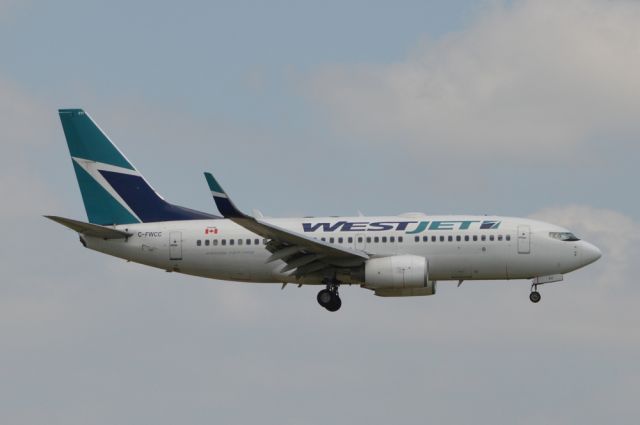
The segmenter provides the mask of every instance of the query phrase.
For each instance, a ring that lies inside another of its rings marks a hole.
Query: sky
[[[640,295],[633,265],[640,253],[640,204],[637,193],[640,128],[640,2],[628,0],[346,1],[198,2],[0,0],[0,209],[5,243],[0,246],[0,424],[279,424],[460,424],[476,423],[520,424],[635,424],[639,415]],[[331,315],[315,303],[317,288],[231,283],[178,275],[130,263],[83,249],[74,233],[41,217],[45,214],[86,219],[56,112],[65,107],[84,107],[166,200],[216,214],[201,172],[212,171],[242,209],[258,208],[267,216],[393,214],[405,212],[491,214],[532,217],[565,226],[602,249],[603,259],[566,277],[564,282],[541,287],[542,302],[532,305],[527,281],[442,283],[433,297],[382,299],[356,287],[342,288],[343,309]]]

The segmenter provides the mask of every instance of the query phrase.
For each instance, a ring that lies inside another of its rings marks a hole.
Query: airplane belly
[[[471,256],[472,260],[472,265],[473,279],[481,279],[485,280],[494,279],[505,279],[507,276],[507,259],[505,251],[502,247],[491,244],[485,244],[487,245],[477,247],[475,253]]]
[[[210,249],[200,252],[196,252],[192,261],[189,261],[189,269],[197,270],[199,274],[204,275],[208,277],[226,280],[251,280],[253,275],[254,268],[245,256],[232,251],[223,251]]]
[[[204,276],[215,279],[261,283],[271,283],[281,281],[274,277],[273,269],[274,264],[266,264],[266,260],[268,256],[261,248],[255,249],[249,248],[226,251],[216,250],[211,250],[199,253],[195,256],[195,260],[189,263],[189,268],[185,268],[185,272]]]
[[[505,255],[497,247],[487,246],[467,246],[462,245],[453,247],[446,252],[438,253],[434,253],[429,256],[430,277],[435,280],[473,280],[502,279],[506,278],[507,272],[507,260]]]
[[[168,247],[160,243],[156,243],[131,239],[127,240],[120,239],[118,240],[105,240],[98,238],[83,236],[88,248],[107,254],[130,261],[154,267],[165,268],[168,266]]]

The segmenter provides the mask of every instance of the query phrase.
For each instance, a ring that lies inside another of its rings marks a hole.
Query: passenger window
[[[210,240],[206,239],[208,240],[205,240],[205,246],[209,246],[210,244]]]
[[[202,243],[201,240],[197,240],[196,244],[197,246],[201,246]]]
[[[236,240],[230,239],[229,242],[230,245],[234,245],[235,241]]]
[[[506,241],[510,241],[511,240],[511,236],[510,235],[506,235]]]
[[[464,240],[468,242],[469,240],[469,235],[465,235],[465,236]]]
[[[437,239],[436,236],[432,236],[431,238],[431,242],[436,242]]]
[[[445,241],[445,237],[444,236],[440,236],[440,242],[444,242]]]
[[[248,245],[251,245],[251,239],[248,239],[244,242]]]
[[[461,240],[461,236],[459,235],[456,236],[456,241],[460,242]]]
[[[374,243],[379,243],[379,237],[375,236],[377,237],[374,237]]]
[[[420,238],[419,236],[415,236],[414,239],[415,242],[419,242]]]
[[[478,239],[477,235],[473,235],[473,241],[477,241]]]
[[[449,235],[448,237],[448,241],[451,242],[453,241],[453,236]]]
[[[330,243],[334,243],[334,238],[332,237],[330,237],[329,240]]]
[[[395,237],[393,236],[392,235],[389,239],[390,242],[393,243],[395,242]]]
[[[224,247],[226,244],[226,239],[222,239],[221,243]]]
[[[323,237],[320,239],[324,242],[326,242],[326,239],[327,238]]]
[[[388,237],[384,236],[381,238],[383,243],[386,243],[387,242],[387,238]]]
[[[367,237],[366,240],[367,243],[371,243],[371,237]]]
[[[494,235],[490,235],[489,238],[490,241],[494,241]]]
[[[363,242],[363,238],[362,237],[358,237],[358,239],[357,237],[358,243],[362,243]]]
[[[259,245],[259,239],[254,239],[254,243],[255,245]]]
[[[401,243],[403,242],[403,237],[401,236],[398,237],[398,242]]]
[[[353,243],[353,238],[352,237],[348,237],[348,243]]]
[[[338,243],[342,244],[343,242],[343,238],[341,237],[338,238]]]
[[[486,235],[481,235],[481,241],[486,241]]]
[[[423,236],[422,240],[424,241],[422,242],[428,242],[429,238],[428,236]]]
[[[502,241],[503,240],[503,236],[502,235],[498,235],[498,241]]]
[[[218,240],[216,239],[213,240],[213,245],[216,246],[218,245]]]
[[[242,245],[243,244],[243,240],[242,239],[238,239],[238,245]]]
[[[264,246],[265,245],[269,242],[268,241],[267,239],[263,239],[262,241]]]

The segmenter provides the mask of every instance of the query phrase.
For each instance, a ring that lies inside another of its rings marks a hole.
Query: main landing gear
[[[320,291],[317,296],[317,300],[320,305],[325,308],[329,311],[334,312],[340,309],[342,303],[338,293],[339,282],[335,280],[330,280],[326,282],[326,288]]]
[[[531,302],[536,303],[538,303],[541,299],[541,295],[537,290],[537,284],[532,284],[531,288],[531,292],[529,296]]]

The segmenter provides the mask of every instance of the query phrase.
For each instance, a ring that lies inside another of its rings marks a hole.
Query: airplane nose
[[[583,260],[585,261],[585,265],[590,264],[596,261],[601,258],[602,254],[599,248],[592,244],[585,242],[582,254]]]

